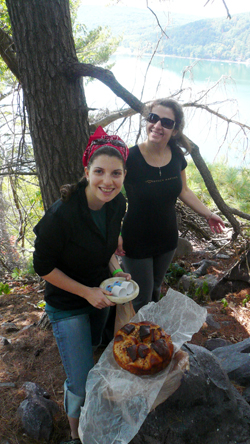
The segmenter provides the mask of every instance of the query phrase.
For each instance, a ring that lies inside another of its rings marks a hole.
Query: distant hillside
[[[211,19],[201,20],[171,29],[168,34],[170,39],[163,42],[160,49],[161,53],[171,55],[186,57],[191,57],[237,61],[245,61],[250,59],[250,13],[235,15],[231,20],[225,19]]]
[[[169,38],[164,36],[157,49],[157,53],[176,56],[237,61],[245,62],[250,58],[250,13],[240,14],[236,15],[230,20],[225,18],[209,19],[197,19],[197,16],[178,14],[173,14],[169,15],[162,12],[157,12],[157,17],[162,27]],[[78,20],[82,23],[86,25],[89,30],[99,26],[107,26],[111,28],[112,32],[115,36],[124,36],[119,48],[128,50],[132,52],[137,52],[139,48],[146,50],[147,54],[153,51],[161,33],[155,17],[148,9],[142,9],[127,7],[116,6],[112,7],[82,5],[79,9]]]
[[[156,43],[161,33],[155,16],[148,8],[143,9],[128,7],[117,6],[117,5],[108,7],[99,5],[81,5],[78,14],[78,21],[87,26],[88,30],[90,30],[98,26],[108,26],[111,30],[114,36],[124,36],[120,46],[133,50],[137,49],[142,44],[151,46]],[[166,33],[176,26],[181,26],[194,21],[197,20],[197,16],[178,14],[170,14],[157,11],[157,17],[163,29],[167,28]]]

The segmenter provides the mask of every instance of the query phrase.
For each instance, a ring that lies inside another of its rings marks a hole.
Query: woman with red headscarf
[[[125,164],[128,154],[128,148],[118,136],[108,136],[100,126],[90,138],[83,156],[83,164],[85,168],[85,177],[76,185],[66,185],[61,188],[61,199],[54,203],[34,229],[36,235],[34,257],[34,267],[37,273],[45,279],[46,283],[45,297],[46,305],[45,309],[51,321],[54,333],[67,377],[64,386],[64,404],[71,430],[71,438],[68,443],[80,444],[78,429],[80,410],[85,398],[85,386],[88,373],[94,364],[92,347],[97,347],[101,342],[102,333],[108,316],[110,306],[115,305],[106,297],[112,293],[98,287],[102,281],[112,276],[121,276],[130,279],[130,274],[124,273],[120,268],[114,253],[117,247],[119,233],[126,206],[121,190],[126,173]]]

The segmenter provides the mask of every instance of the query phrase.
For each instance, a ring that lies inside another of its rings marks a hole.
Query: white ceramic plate
[[[117,304],[122,304],[130,301],[134,299],[138,296],[139,292],[139,288],[138,284],[135,281],[131,280],[130,281],[133,285],[133,292],[127,295],[122,297],[118,297],[113,295],[112,296],[106,295],[109,300]],[[100,285],[100,288],[105,289],[108,285],[112,285],[117,281],[122,282],[126,280],[125,278],[119,277],[113,277],[103,281]]]

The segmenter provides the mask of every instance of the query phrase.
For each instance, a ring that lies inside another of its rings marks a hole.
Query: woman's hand
[[[123,239],[121,235],[119,235],[118,240],[118,246],[115,252],[116,255],[121,256],[125,256],[125,251],[123,249]]]
[[[112,293],[106,290],[102,289],[98,287],[91,287],[93,288],[89,288],[87,293],[84,297],[90,304],[96,308],[101,309],[105,308],[109,306],[113,306],[117,304],[110,301],[105,295],[109,295],[112,296]]]
[[[206,218],[212,232],[215,233],[222,233],[225,226],[223,220],[217,215],[213,213],[212,212],[210,216]]]
[[[121,277],[126,278],[127,281],[131,280],[131,275],[128,273],[123,272],[120,272],[116,273],[114,277],[116,278],[117,277]]]

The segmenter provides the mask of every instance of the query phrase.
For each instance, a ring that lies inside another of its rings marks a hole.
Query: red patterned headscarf
[[[125,162],[126,162],[129,152],[128,148],[119,136],[115,135],[108,135],[100,125],[96,130],[94,134],[90,136],[87,146],[84,152],[82,161],[85,168],[88,164],[90,159],[96,150],[104,146],[110,146],[118,150],[122,156]]]

